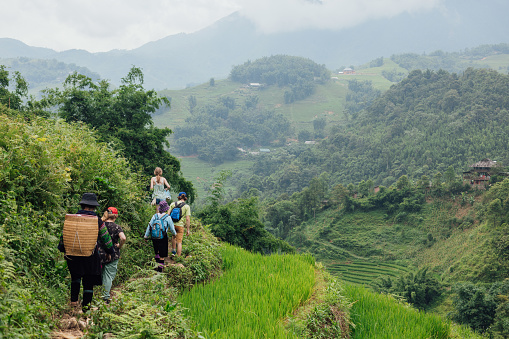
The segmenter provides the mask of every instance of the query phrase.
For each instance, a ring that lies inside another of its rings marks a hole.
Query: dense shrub
[[[324,298],[322,302],[315,306],[306,319],[304,332],[305,338],[350,338],[350,329],[354,326],[350,319],[350,309],[351,305],[347,298],[344,297],[344,292],[341,283],[335,278],[328,276],[328,280]]]
[[[0,226],[2,230],[0,245],[0,268],[3,272],[0,293],[0,333],[23,333],[27,336],[44,336],[54,322],[52,315],[68,303],[68,273],[64,259],[56,247],[61,233],[64,214],[76,212],[82,192],[95,192],[101,205],[99,212],[108,206],[116,206],[120,212],[119,224],[124,225],[128,240],[124,252],[128,254],[131,246],[135,247],[137,235],[141,233],[152,211],[146,202],[140,176],[130,171],[128,162],[105,144],[97,142],[92,131],[83,126],[68,124],[60,120],[53,120],[32,116],[28,119],[19,117],[11,110],[8,115],[0,114]]]

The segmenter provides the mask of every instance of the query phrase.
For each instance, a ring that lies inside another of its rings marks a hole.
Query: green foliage
[[[285,91],[284,96],[285,103],[289,103],[306,98],[313,93],[315,86],[315,78],[319,78],[321,82],[327,81],[330,77],[330,73],[323,65],[319,65],[308,59],[299,57],[280,55],[258,59],[253,62],[249,61],[242,65],[234,66],[229,76],[233,81],[245,83],[260,83],[267,85],[288,86],[289,90]]]
[[[285,242],[275,237],[266,230],[263,224],[260,220],[258,202],[257,197],[253,197],[245,199],[238,199],[223,205],[208,205],[196,214],[205,224],[210,225],[211,230],[215,236],[224,241],[251,251],[264,253],[279,252],[293,253],[296,250]]]
[[[334,278],[330,278],[327,285],[323,302],[317,305],[307,317],[305,321],[305,331],[303,336],[306,338],[350,338],[351,327],[356,327],[350,320],[350,309],[351,305],[344,295],[344,291],[342,286],[338,280]]]
[[[348,122],[331,129],[329,137],[313,147],[293,145],[263,157],[256,158],[252,174],[271,177],[262,182],[260,190],[268,196],[277,192],[292,193],[307,185],[312,178],[325,171],[331,174],[331,184],[345,185],[371,179],[375,185],[390,186],[405,174],[410,182],[417,181],[425,176],[432,179],[431,194],[442,197],[448,192],[459,194],[466,189],[457,173],[472,163],[488,156],[503,164],[509,162],[509,138],[507,133],[509,104],[504,95],[509,89],[509,76],[494,71],[468,69],[460,75],[439,71],[412,71],[409,76],[372,102],[370,106],[351,117]],[[458,97],[452,100],[453,93],[449,89],[455,89]],[[298,168],[299,172],[294,174],[293,168]],[[249,182],[249,176],[243,180]]]
[[[241,154],[237,147],[253,147],[257,145],[268,145],[276,139],[281,138],[285,139],[291,133],[290,122],[283,115],[267,110],[256,108],[257,100],[252,97],[247,98],[244,105],[238,105],[232,97],[220,97],[215,104],[211,104],[204,107],[194,108],[193,105],[192,116],[186,119],[186,126],[176,127],[175,132],[176,144],[179,152],[184,155],[192,155],[197,154],[200,159],[217,164],[225,161],[238,159]]]
[[[368,107],[373,101],[375,99],[381,95],[380,91],[373,88],[371,81],[360,81],[355,79],[348,81],[348,88],[349,90],[346,96],[346,108],[350,114],[356,113]]]
[[[28,89],[28,85],[25,79],[21,75],[18,71],[14,72],[14,75],[10,77],[9,73],[4,65],[0,65],[0,104],[2,104],[13,110],[20,110],[26,108],[23,102],[27,97]],[[12,87],[14,90],[9,91]],[[14,82],[13,86],[10,84]]]
[[[468,325],[475,330],[484,332],[493,322],[496,312],[497,305],[492,296],[486,293],[486,288],[472,283],[462,283],[454,286],[453,292],[455,293],[454,302],[454,313],[451,317],[457,322]]]
[[[26,57],[19,57],[15,58],[0,59],[0,64],[4,64],[13,71],[21,73],[29,84],[31,89],[39,89],[45,86],[53,86],[61,83],[61,79],[65,78],[72,73],[77,72],[91,78],[97,82],[100,78],[99,74],[91,71],[87,68],[78,66],[75,64],[68,64],[58,61],[55,59],[33,59]]]
[[[393,282],[390,278],[382,278],[379,280],[374,282],[372,286],[374,287],[375,291],[393,294],[401,297],[410,304],[419,309],[427,309],[441,294],[443,289],[439,281],[435,278],[424,268],[414,274],[410,273],[405,276],[396,277]]]
[[[461,52],[446,52],[438,50],[427,55],[420,55],[413,53],[407,53],[390,56],[392,61],[409,71],[417,69],[428,69],[437,71],[441,69],[451,72],[460,72],[468,67],[472,67],[472,63],[478,60],[484,59],[490,56],[501,54],[507,54],[509,51],[509,46],[506,42],[501,44],[491,45],[483,45],[470,49],[468,48]],[[483,67],[486,63],[478,64],[478,67]]]
[[[65,81],[63,90],[46,90],[46,102],[57,106],[59,116],[70,122],[83,122],[96,129],[100,140],[111,143],[112,148],[122,151],[123,155],[143,168],[145,175],[151,175],[154,167],[161,167],[168,181],[174,185],[177,191],[182,190],[187,192],[192,200],[194,196],[194,190],[191,183],[185,180],[181,175],[179,161],[164,149],[170,146],[166,139],[172,131],[167,128],[157,128],[153,124],[151,115],[162,105],[169,105],[169,100],[165,97],[159,97],[154,90],[146,91],[143,87],[144,80],[142,71],[138,68],[133,67],[117,89],[110,89],[109,81],[103,80],[97,84],[90,78],[84,75],[76,73],[69,75]]]
[[[275,255],[266,256],[248,252],[242,249],[224,243],[219,250],[223,259],[224,274],[212,283],[204,285],[198,285],[188,292],[183,293],[179,300],[195,324],[195,330],[203,336],[213,336],[219,338],[290,338],[294,337],[285,330],[281,323],[281,319],[288,315],[297,307],[309,298],[315,281],[314,276],[314,260],[312,256],[306,255]]]
[[[0,116],[1,125],[0,134],[2,142],[2,156],[0,160],[0,191],[4,193],[12,192],[13,198],[17,201],[15,209],[32,206],[36,210],[43,210],[61,217],[64,212],[75,210],[83,192],[96,192],[102,206],[117,206],[122,212],[122,217],[137,223],[144,219],[140,215],[144,210],[137,210],[138,205],[145,202],[144,195],[140,188],[143,178],[130,170],[127,160],[106,145],[96,141],[95,134],[86,128],[68,124],[60,120],[49,120],[42,118],[33,118],[28,124],[19,118],[11,118]]]
[[[296,250],[283,240],[277,238],[266,230],[263,224],[260,220],[260,216],[258,202],[258,197],[242,198],[221,205],[223,198],[223,185],[225,181],[231,174],[228,170],[225,172],[221,172],[213,186],[212,195],[209,199],[209,203],[196,213],[197,217],[209,226],[214,235],[220,239],[234,245],[256,252],[264,253],[279,252],[292,253]]]
[[[68,300],[68,294],[61,291],[68,291],[68,272],[65,262],[57,249],[58,239],[61,233],[64,214],[76,212],[82,192],[95,192],[101,205],[99,212],[108,206],[116,206],[122,214],[118,222],[122,225],[129,223],[124,229],[129,240],[144,232],[144,225],[152,213],[145,200],[145,194],[142,190],[142,178],[130,170],[128,162],[105,144],[97,142],[95,134],[84,126],[68,124],[60,120],[50,120],[34,116],[27,122],[24,118],[0,115],[0,221],[1,232],[0,241],[0,268],[3,272],[0,282],[0,332],[37,337],[45,336],[53,325],[55,312],[59,312]],[[131,243],[127,243],[125,249],[128,254]]]
[[[343,262],[327,264],[326,269],[332,274],[344,281],[368,286],[369,285],[379,292],[388,293],[393,284],[393,279],[397,279],[399,277],[408,274],[408,268],[399,265],[387,263],[375,262],[371,260],[367,261],[352,261],[348,260]]]
[[[428,314],[411,308],[407,305],[400,303],[390,296],[385,294],[376,294],[363,287],[347,284],[344,287],[346,298],[352,302],[351,315],[351,320],[355,325],[351,338],[441,338],[449,338],[450,328],[450,324],[434,314]]]
[[[177,338],[188,337],[192,334],[189,324],[182,314],[184,310],[177,302],[177,289],[170,284],[166,274],[158,274],[149,270],[137,272],[130,281],[126,283],[121,291],[117,293],[115,303],[109,306],[100,304],[99,310],[91,313],[92,324],[87,330],[87,338],[101,337],[105,333],[113,333],[116,337],[123,338]]]

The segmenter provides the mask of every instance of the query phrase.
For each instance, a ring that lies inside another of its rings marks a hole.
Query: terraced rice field
[[[411,272],[408,268],[394,264],[386,263],[380,263],[361,261],[347,261],[340,263],[335,263],[326,265],[327,270],[333,275],[338,277],[339,279],[356,284],[368,285],[379,276],[390,276],[392,279]]]

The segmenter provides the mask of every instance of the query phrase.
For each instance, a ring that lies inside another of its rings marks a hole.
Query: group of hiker
[[[119,213],[117,208],[108,206],[101,219],[95,210],[100,206],[95,193],[84,193],[80,202],[81,207],[76,214],[66,214],[63,232],[58,248],[65,256],[71,277],[71,307],[78,307],[78,302],[81,285],[83,285],[82,310],[86,311],[90,306],[93,296],[93,287],[99,285],[104,285],[102,298],[108,305],[111,300],[110,290],[116,274],[121,249],[127,240],[121,226],[115,223]],[[171,233],[171,256],[180,256],[182,251],[182,242],[186,226],[186,234],[190,235],[190,221],[191,211],[186,202],[188,198],[186,192],[179,192],[177,201],[168,205],[167,199],[172,199],[169,193],[170,183],[163,177],[161,168],[157,167],[154,172],[155,176],[151,178],[152,204],[156,206],[156,211],[149,222],[144,236],[145,240],[152,240],[157,266],[155,271],[162,272],[164,266],[165,258],[169,256],[169,233]]]

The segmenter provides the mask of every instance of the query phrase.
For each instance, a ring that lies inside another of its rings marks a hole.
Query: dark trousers
[[[93,289],[94,283],[97,277],[89,275],[85,275],[83,278],[79,277],[75,278],[71,277],[71,302],[77,302],[79,297],[81,282],[83,283],[83,297],[82,306],[85,307],[92,302],[93,294]]]

